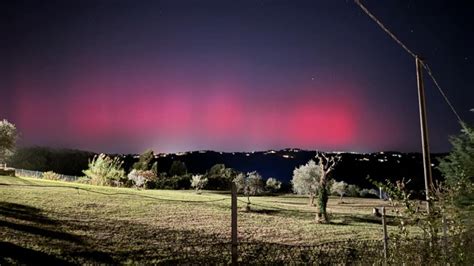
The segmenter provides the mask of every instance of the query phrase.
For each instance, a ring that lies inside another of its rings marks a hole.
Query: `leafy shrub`
[[[81,176],[83,177],[79,177],[76,181],[77,183],[86,184],[91,184],[91,180],[90,178],[86,176]]]
[[[229,190],[231,187],[232,180],[237,176],[238,172],[231,168],[226,168],[224,164],[217,164],[212,166],[208,172],[203,176],[208,179],[207,186],[206,184],[206,189],[215,190]]]
[[[96,185],[107,185],[120,186],[124,180],[125,172],[122,168],[123,163],[117,157],[113,158],[113,159],[104,154],[99,155],[94,157],[92,161],[89,162],[89,169],[82,171],[86,176],[90,178],[90,183]]]
[[[445,184],[451,195],[455,207],[469,215],[464,219],[474,221],[474,140],[474,127],[470,126],[462,123],[463,127],[461,135],[451,137],[450,141],[453,147],[452,151],[446,156],[440,159],[440,163],[438,168],[445,178]],[[474,228],[474,223],[471,224]]]
[[[331,186],[330,189],[331,193],[334,193],[340,196],[340,200],[342,203],[342,199],[344,195],[345,195],[347,191],[348,185],[346,182],[342,181],[334,181]]]
[[[193,187],[196,191],[198,194],[202,188],[204,188],[208,181],[208,179],[207,178],[203,178],[203,175],[193,175],[191,181],[191,187]]]
[[[49,172],[44,172],[42,176],[43,179],[50,180],[57,180],[55,181],[61,180],[61,175],[58,174],[52,171],[47,171]]]
[[[9,122],[5,119],[1,120],[0,121],[0,163],[5,163],[6,159],[11,156],[14,152],[18,135],[17,130],[15,125]]]
[[[162,176],[158,178],[156,184],[156,188],[161,189],[189,189],[191,184],[191,176],[189,175],[184,175],[182,176],[173,176],[169,177],[165,176]]]
[[[154,187],[157,180],[157,178],[154,172],[150,170],[137,170],[133,169],[128,175],[128,179],[132,181],[134,186],[138,187],[139,188],[150,188]]]
[[[282,182],[272,177],[267,179],[265,187],[270,191],[272,192],[276,192],[280,190],[282,183]]]
[[[169,173],[170,176],[182,176],[187,174],[187,168],[184,162],[178,161],[173,161],[173,162],[170,168]]]
[[[360,193],[360,189],[357,185],[349,184],[347,187],[346,191],[346,195],[349,197],[358,197]]]

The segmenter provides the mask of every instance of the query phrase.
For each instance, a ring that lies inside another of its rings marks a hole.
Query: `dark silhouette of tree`
[[[181,176],[187,174],[187,168],[184,162],[178,161],[173,161],[169,171],[169,175],[172,177],[173,176]]]

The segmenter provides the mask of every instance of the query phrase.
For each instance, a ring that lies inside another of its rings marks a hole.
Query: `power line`
[[[448,98],[445,93],[440,86],[432,73],[432,72],[428,64],[422,61],[422,64],[425,69],[435,85],[438,89],[440,93],[443,97],[461,124],[464,128],[464,123],[463,121],[455,109],[453,105]]]
[[[444,91],[439,84],[427,63],[422,60],[411,50],[394,34],[374,15],[358,0],[353,1],[383,30],[397,43],[410,55],[414,58],[419,60],[424,68],[427,72],[436,87],[454,114],[457,118],[462,127],[465,128],[465,125],[463,121]]]
[[[407,46],[396,37],[384,24],[367,9],[360,1],[361,0],[354,0],[357,5],[375,22],[396,42],[408,53],[414,58],[418,57],[417,56],[414,52],[410,50]]]

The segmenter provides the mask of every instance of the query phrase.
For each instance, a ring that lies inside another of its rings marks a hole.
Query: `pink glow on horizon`
[[[198,85],[168,82],[155,82],[156,89],[150,87],[132,90],[133,84],[122,84],[114,83],[117,87],[111,90],[103,80],[84,82],[72,82],[70,93],[60,96],[39,99],[39,95],[22,93],[22,89],[18,88],[17,103],[17,123],[25,139],[38,141],[37,135],[54,143],[80,148],[98,147],[103,150],[110,146],[110,141],[139,141],[145,146],[131,152],[137,152],[149,146],[159,151],[164,147],[173,150],[172,145],[195,146],[204,148],[227,149],[218,147],[229,145],[227,150],[252,149],[280,147],[319,148],[344,148],[361,141],[368,142],[375,140],[361,135],[361,117],[365,114],[370,113],[362,95],[343,95],[329,91],[315,93],[318,88],[308,88],[298,95],[289,94],[278,101],[270,94],[264,98],[241,94],[243,84],[227,82],[220,82],[204,95],[197,90]],[[381,132],[380,128],[372,128],[371,131]],[[21,84],[28,87],[33,84]],[[109,93],[116,90],[117,94]]]

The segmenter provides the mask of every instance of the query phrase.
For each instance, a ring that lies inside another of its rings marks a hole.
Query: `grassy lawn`
[[[0,264],[3,256],[5,262],[34,262],[40,260],[55,264],[98,262],[110,263],[119,262],[161,262],[192,246],[230,242],[230,194],[204,191],[200,196],[193,191],[143,190],[120,188],[100,187],[75,183],[0,176]],[[373,217],[372,207],[385,205],[389,203],[376,199],[344,198],[344,204],[339,204],[339,198],[330,198],[328,207],[332,223],[322,225],[314,222],[316,208],[307,205],[308,198],[291,195],[268,197],[251,197],[253,212],[240,211],[238,217],[240,241],[278,243],[294,245],[305,245],[351,239],[382,239],[382,229],[379,218]],[[240,198],[239,207],[244,207],[246,198]],[[395,230],[392,226],[388,230]]]

